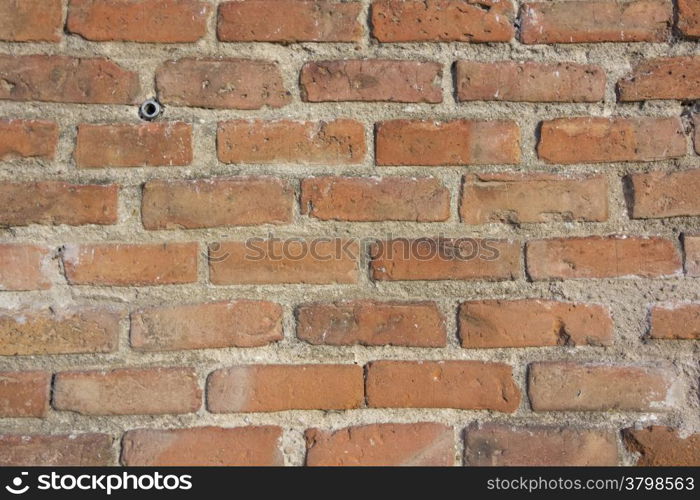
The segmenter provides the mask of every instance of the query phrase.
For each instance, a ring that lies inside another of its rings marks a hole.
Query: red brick
[[[288,182],[270,177],[235,177],[233,178],[212,178],[192,180],[153,180],[144,184],[141,210],[143,223],[145,229],[192,229],[225,226],[244,226],[271,223],[291,223],[293,206],[295,202],[294,191]]]
[[[602,222],[608,220],[608,182],[604,175],[587,176],[558,175],[535,173],[521,174],[495,173],[469,174],[464,178],[460,208],[461,219],[468,224],[483,224],[497,222],[517,224],[523,223],[566,222],[579,221]]]
[[[181,122],[171,122],[169,123],[125,124],[105,125],[81,124],[78,128],[77,142],[74,157],[76,164],[79,168],[114,167],[167,166],[181,166],[191,164],[193,155],[192,148],[192,126]]]
[[[366,300],[325,304],[320,303],[303,305],[297,309],[297,338],[315,345],[362,345],[373,346],[392,345],[422,347],[445,347],[447,338],[444,318],[434,302],[381,302]]]
[[[582,163],[626,162],[651,161],[684,156],[687,148],[686,140],[681,122],[678,117],[660,118],[647,117],[639,118],[629,118],[577,117],[556,119],[542,122],[541,135],[537,149],[539,157],[549,163],[571,164]]]
[[[640,101],[654,99],[666,99],[689,100],[700,98],[700,57],[685,56],[687,57],[658,58],[644,61],[633,68],[632,72],[617,82],[617,87],[620,101]]]
[[[404,165],[453,166],[495,164],[517,164],[520,160],[520,130],[515,122],[505,120],[489,121],[457,120],[448,122],[396,120],[378,123],[376,130],[376,165]]]
[[[430,238],[422,238],[413,240],[401,239],[377,242],[371,246],[371,271],[373,279],[382,281],[445,280],[510,280],[520,275],[520,242],[505,240],[462,238],[458,239]]]
[[[663,0],[644,0],[621,2],[610,0],[601,1],[570,1],[525,3],[521,11],[521,41],[526,44],[559,43],[619,42],[666,42],[669,37],[673,11],[671,2]]]
[[[512,413],[518,408],[520,401],[520,391],[512,376],[512,366],[500,363],[489,363],[474,361],[375,361],[368,364],[366,389],[368,406],[376,408],[450,408],[470,410],[489,410]]]
[[[488,424],[481,426],[473,425],[467,429],[465,440],[465,465],[477,466],[617,466],[618,462],[617,440],[614,432],[601,430],[546,427],[517,427],[495,424]]]
[[[663,369],[643,366],[564,362],[541,362],[531,364],[529,368],[528,381],[528,393],[533,411],[604,411],[608,410],[629,411],[664,411],[669,409],[671,383],[669,374]]]
[[[362,60],[319,61],[309,62],[302,67],[300,78],[302,98],[306,102],[342,101],[393,102],[414,103],[439,103],[443,100],[441,84],[442,74],[442,67],[441,63],[423,61],[366,59]]]
[[[466,302],[461,305],[459,316],[459,331],[462,347],[467,348],[534,347],[546,346],[611,345],[613,340],[613,324],[609,311],[603,306],[532,299],[522,300],[490,300]]]
[[[244,242],[225,242],[212,244],[209,248],[209,269],[211,282],[218,285],[233,284],[282,284],[286,283],[329,284],[335,283],[346,284],[357,283],[359,248],[356,241],[323,237],[318,239],[272,239],[252,238]]]
[[[305,432],[307,447],[306,466],[454,466],[454,432],[452,428],[441,424],[429,423],[396,424],[390,423],[350,427],[334,431],[327,431],[319,429],[310,429]]]
[[[0,311],[0,356],[100,353],[114,352],[117,348],[120,328],[119,324],[124,316],[121,312],[109,309],[80,307],[60,307],[59,308],[6,310]]]
[[[700,340],[700,304],[677,304],[662,306],[654,306],[651,310],[651,326],[649,334],[651,339],[675,339]]]
[[[49,407],[49,396],[51,380],[51,373],[38,371],[14,372],[2,371],[0,375],[0,417],[8,417],[12,418],[21,417],[45,417]]]
[[[695,153],[700,155],[700,114],[693,114],[694,134],[693,140]]]
[[[681,261],[673,241],[656,237],[597,236],[528,241],[526,254],[528,274],[534,280],[582,278],[645,277],[650,278],[678,275],[681,271]]]
[[[366,155],[365,132],[363,125],[357,121],[344,119],[327,122],[320,122],[289,120],[264,121],[260,120],[239,120],[220,123],[217,134],[217,148],[219,160],[225,163],[283,164],[289,163],[317,165],[345,165],[361,163]]]
[[[334,177],[333,176],[304,178],[301,184],[301,213],[323,220],[336,220],[360,222],[387,221],[393,220],[400,221],[435,222],[447,220],[450,216],[450,193],[440,180],[433,178],[384,177],[386,178]]]
[[[61,38],[63,19],[62,0],[0,0],[0,40],[15,42],[59,42]]]
[[[127,244],[108,244],[67,245],[63,252],[63,261],[67,280],[71,284],[105,286],[129,286],[191,283],[197,281],[197,264],[199,249],[198,243]]]
[[[70,0],[67,21],[67,31],[79,35],[83,38],[94,41],[123,41],[165,43],[194,42],[206,35],[210,6],[208,2],[189,0],[132,0],[128,1],[118,0]]]
[[[102,466],[113,465],[112,436],[104,434],[37,435],[6,435],[0,435],[0,466]]]
[[[683,239],[685,259],[685,272],[690,276],[700,276],[700,235],[694,235],[684,234]]]
[[[0,100],[5,99],[15,101],[34,101],[95,104],[136,104],[140,91],[138,76],[135,72],[128,71],[106,58],[78,58],[63,56],[35,55],[20,56],[14,55],[0,55]]]
[[[118,218],[118,196],[119,186],[114,184],[104,185],[89,184],[83,185],[55,181],[18,183],[0,182],[0,197],[3,201],[3,206],[0,210],[0,224],[15,226],[24,226],[32,224],[53,225],[65,224],[74,226],[89,224],[110,225],[116,223]]]
[[[357,19],[363,6],[358,2],[279,0],[247,0],[227,2],[220,5],[217,30],[219,40],[231,42],[350,42],[359,41],[363,33],[363,28]]]
[[[252,347],[263,346],[282,339],[282,310],[280,306],[270,302],[242,300],[153,308],[132,313],[130,337],[131,345],[134,349],[142,351],[161,351],[234,347]]]
[[[216,413],[255,412],[272,412],[288,410],[342,410],[356,408],[362,406],[364,393],[362,367],[357,365],[243,365],[215,371],[209,377],[207,384],[207,403],[209,411]]]
[[[661,426],[651,426],[641,429],[630,428],[623,430],[623,440],[629,452],[638,454],[636,465],[649,467],[654,466],[700,466],[700,433],[682,435],[677,429]]]
[[[259,109],[264,107],[277,108],[284,106],[291,101],[290,93],[285,89],[280,70],[275,62],[235,59],[186,58],[166,62],[157,69],[156,76],[156,85],[161,102],[177,106],[189,106],[207,108],[240,109]]]
[[[49,263],[52,257],[47,248],[35,245],[23,244],[0,244],[0,290],[20,291],[49,289],[51,285],[50,276],[51,272]]]
[[[606,78],[604,69],[599,66],[570,63],[550,63],[502,61],[491,62],[467,61],[463,60],[456,63],[455,83],[458,101],[505,101],[538,102],[596,102],[604,99]]]
[[[678,12],[678,27],[685,36],[691,38],[700,38],[700,4],[695,0],[677,0]]]
[[[141,429],[129,431],[124,435],[122,457],[123,464],[129,466],[259,466],[284,466],[284,458],[282,454],[280,441],[282,436],[282,428],[274,426],[253,426],[226,428],[209,426],[183,429],[160,430],[156,429]]]
[[[371,9],[372,36],[381,42],[446,42],[450,41],[467,42],[506,42],[512,39],[514,32],[513,22],[515,15],[512,4],[504,0],[484,0],[477,3],[470,0],[374,0]]]
[[[695,216],[700,215],[700,198],[698,194],[700,190],[700,169],[677,171],[672,172],[658,171],[642,174],[634,174],[630,176],[632,186],[633,199],[632,218],[655,218],[685,216]]]
[[[27,158],[54,159],[59,135],[58,126],[54,122],[34,120],[25,120],[11,119],[9,120],[0,120],[0,160],[9,160],[17,158]]]
[[[194,368],[130,368],[107,371],[79,371],[58,373],[55,378],[53,397],[53,405],[57,410],[70,411],[84,415],[181,414],[195,412],[201,407],[202,394]]]

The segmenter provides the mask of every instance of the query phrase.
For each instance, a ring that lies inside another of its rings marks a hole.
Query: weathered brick
[[[677,0],[678,12],[678,27],[685,36],[692,38],[700,38],[700,4],[695,0]]]
[[[327,431],[320,429],[308,429],[305,433],[307,450],[306,459],[306,466],[454,466],[454,432],[452,428],[441,424],[429,423],[396,424],[390,423],[350,427],[334,431]]]
[[[700,235],[683,234],[683,240],[685,259],[684,265],[685,271],[689,276],[700,276]]]
[[[117,348],[120,327],[119,323],[124,316],[121,312],[103,308],[74,307],[6,310],[0,311],[0,356],[94,353],[113,352]]]
[[[613,324],[609,311],[603,306],[532,299],[522,300],[490,300],[466,302],[461,305],[459,313],[459,333],[462,347],[467,348],[534,347],[544,346],[611,345],[613,340]]]
[[[363,33],[363,28],[357,19],[363,6],[358,2],[341,2],[330,0],[307,1],[293,0],[249,0],[226,2],[220,5],[217,31],[219,40],[233,42],[350,42],[359,41]]]
[[[604,175],[585,176],[558,175],[535,173],[520,174],[498,173],[467,174],[464,179],[460,207],[460,216],[463,221],[470,224],[483,224],[496,222],[509,223],[539,223],[561,221],[581,221],[602,222],[608,220],[608,182]]]
[[[603,411],[607,410],[630,411],[668,411],[671,385],[669,374],[664,369],[644,366],[564,362],[540,362],[529,365],[528,382],[528,393],[533,411]]]
[[[642,429],[630,428],[623,430],[623,440],[629,452],[639,454],[636,465],[649,467],[654,466],[700,466],[700,434],[696,433],[682,436],[678,429],[661,426],[650,426]]]
[[[386,177],[382,178],[338,177],[327,176],[306,178],[301,182],[301,213],[323,220],[336,220],[360,222],[385,221],[393,220],[404,221],[431,222],[446,221],[450,216],[450,193],[440,180],[433,178]]]
[[[189,283],[197,281],[197,264],[199,247],[197,243],[164,243],[160,244],[94,244],[66,245],[62,256],[67,280],[72,285],[123,286],[154,285]]]
[[[0,417],[8,417],[12,418],[23,417],[45,417],[49,407],[49,397],[51,378],[51,373],[36,371],[16,372],[2,371],[0,375]]]
[[[371,246],[371,270],[373,279],[382,281],[445,280],[510,280],[520,275],[520,242],[505,240],[462,238],[458,239],[430,238],[422,238],[413,240],[401,239],[377,242]]]
[[[0,199],[2,203],[0,210],[0,224],[14,226],[24,226],[32,224],[53,225],[65,224],[74,226],[87,224],[110,225],[116,223],[118,218],[118,196],[119,186],[114,184],[104,185],[88,184],[84,185],[74,184],[58,181],[43,181],[18,183],[8,182],[0,182]]]
[[[238,59],[187,58],[166,62],[156,71],[156,85],[160,101],[166,104],[207,108],[240,109],[259,109],[264,107],[279,108],[291,102],[290,92],[285,89],[281,74],[277,64],[272,62]]]
[[[512,39],[514,32],[513,22],[515,15],[512,4],[504,0],[483,0],[478,3],[470,0],[374,0],[371,9],[372,36],[381,42],[445,42],[449,41],[470,42],[506,42]]]
[[[452,166],[494,164],[517,164],[520,160],[520,130],[515,122],[505,120],[489,121],[458,120],[447,122],[400,120],[377,123],[376,130],[376,165],[419,165],[436,166],[445,165]]]
[[[209,245],[209,269],[211,282],[218,285],[233,284],[265,284],[304,283],[309,284],[356,283],[358,278],[358,269],[359,247],[357,241],[325,237],[307,240],[296,238],[286,239],[272,239],[252,238],[244,242],[222,242]]]
[[[657,237],[593,236],[585,237],[528,241],[526,254],[528,274],[534,280],[584,278],[646,277],[651,278],[675,275],[681,273],[681,264],[677,249],[672,241]]]
[[[0,55],[0,100],[25,101],[35,101],[95,104],[135,104],[140,92],[138,76],[135,72],[127,71],[110,60],[103,58],[78,58],[63,56],[35,55],[20,56],[16,55]]]
[[[140,429],[129,431],[123,437],[122,464],[129,466],[259,466],[283,466],[284,462],[280,442],[282,435],[282,428],[274,426],[253,426],[226,428],[209,426],[192,428],[163,430],[155,429]]]
[[[625,162],[651,161],[684,156],[687,148],[686,140],[681,122],[678,117],[660,118],[645,117],[641,118],[630,118],[576,117],[550,120],[542,123],[541,134],[537,149],[539,157],[549,163],[571,164],[582,163]]]
[[[208,2],[189,0],[70,0],[66,28],[68,32],[77,34],[88,40],[97,41],[120,41],[165,43],[194,42],[206,35],[210,6]]]
[[[501,61],[497,62],[485,62],[460,60],[455,65],[455,83],[458,101],[574,102],[597,102],[604,98],[606,78],[604,69],[599,66],[570,63],[552,63]]]
[[[700,304],[697,303],[693,304],[682,304],[662,305],[654,306],[651,310],[651,325],[649,333],[650,338],[655,339],[675,339],[700,340]]]
[[[49,263],[52,257],[48,249],[41,246],[26,244],[0,244],[0,290],[20,291],[33,290],[45,290],[51,287]]]
[[[272,412],[288,410],[342,410],[360,407],[363,402],[363,368],[357,365],[329,365],[316,364],[312,365],[244,365],[218,370],[210,374],[207,384],[207,403],[209,411],[216,413],[251,412]]]
[[[152,308],[132,313],[131,318],[130,343],[133,348],[142,351],[168,351],[172,350],[263,346],[282,339],[282,310],[280,306],[270,302],[242,300],[202,304]]]
[[[689,100],[700,98],[700,56],[686,56],[684,57],[658,58],[644,61],[634,67],[631,73],[616,82],[620,101],[640,101],[654,99],[666,99]]]
[[[700,190],[700,169],[668,172],[662,171],[657,171],[641,174],[632,174],[629,178],[631,183],[633,200],[632,213],[632,218],[655,218],[685,216],[695,216],[700,215],[700,198],[698,194]]]
[[[287,120],[264,121],[260,120],[239,120],[220,123],[217,133],[217,150],[219,160],[225,163],[284,164],[289,163],[319,165],[345,165],[361,163],[366,155],[365,133],[364,126],[357,121],[344,119],[325,122]]]
[[[0,466],[84,466],[106,466],[113,465],[112,436],[104,434],[74,434],[67,435],[0,435]]]
[[[161,166],[178,166],[189,165],[192,161],[192,126],[182,122],[171,122],[169,123],[123,124],[96,125],[90,124],[79,124],[74,158],[78,168]]]
[[[443,99],[441,85],[442,73],[441,63],[421,61],[368,59],[362,60],[319,61],[309,62],[302,67],[300,78],[302,100],[309,102],[337,101],[402,102],[440,103]]]
[[[543,427],[515,427],[497,424],[486,424],[481,426],[473,425],[467,429],[465,439],[465,465],[476,466],[533,466],[537,467],[550,466],[618,466],[618,453],[615,433],[603,430]]]
[[[434,302],[381,302],[366,300],[341,302],[327,304],[319,303],[303,305],[297,309],[297,338],[315,345],[364,345],[371,346],[392,345],[422,347],[445,347],[447,338],[444,318]]]
[[[0,160],[10,160],[16,158],[28,158],[53,159],[56,151],[59,133],[57,124],[49,121],[9,119],[11,120],[0,120]]]
[[[506,364],[471,361],[375,361],[368,364],[366,387],[367,405],[376,408],[450,408],[476,410],[491,410],[512,413],[518,408],[520,401],[520,391],[512,375],[512,367]]]
[[[141,209],[143,224],[146,229],[190,229],[225,226],[244,226],[271,223],[278,224],[291,222],[294,201],[294,192],[288,182],[270,177],[236,177],[232,178],[212,178],[192,180],[151,180],[144,184]]]
[[[695,153],[700,155],[700,114],[696,113],[692,115],[693,119],[694,129],[694,135],[693,140]]]
[[[70,411],[85,415],[179,414],[193,413],[201,407],[202,392],[198,383],[198,377],[193,368],[134,368],[116,369],[109,371],[78,371],[58,373],[55,377],[53,396],[53,406],[58,410]]]
[[[617,42],[664,42],[669,38],[673,12],[671,2],[660,0],[642,0],[619,2],[612,0],[594,1],[573,1],[525,3],[521,11],[521,41],[526,44],[562,43]]]
[[[62,0],[0,0],[0,40],[15,42],[57,42],[61,40],[62,26],[63,19]]]

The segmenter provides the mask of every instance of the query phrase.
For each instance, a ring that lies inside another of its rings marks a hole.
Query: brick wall
[[[442,465],[699,464],[700,213],[699,0],[578,0],[533,2],[502,0],[240,0],[0,0],[0,464],[421,464]],[[156,96],[165,112],[151,123],[139,119],[138,106]]]

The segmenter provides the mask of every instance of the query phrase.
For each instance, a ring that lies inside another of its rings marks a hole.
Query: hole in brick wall
[[[149,99],[140,105],[139,114],[140,118],[147,121],[151,121],[157,118],[162,112],[162,105],[155,99]]]

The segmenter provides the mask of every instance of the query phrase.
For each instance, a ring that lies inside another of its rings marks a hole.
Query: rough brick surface
[[[700,57],[689,57],[659,58],[645,61],[634,67],[633,71],[617,82],[620,101],[639,101],[653,99],[672,99],[687,100],[700,98]]]
[[[530,365],[528,380],[528,393],[533,411],[603,411],[607,410],[648,411],[663,411],[669,408],[670,403],[671,377],[667,371],[661,368],[629,365],[596,364],[579,364],[571,362],[543,362]]]
[[[0,290],[24,291],[29,290],[44,290],[51,288],[51,254],[47,248],[35,245],[17,244],[0,244]]]
[[[225,226],[245,226],[269,223],[282,224],[291,222],[294,198],[294,192],[287,182],[269,177],[238,177],[234,178],[210,178],[202,180],[155,180],[147,182],[144,186],[141,211],[144,228],[152,230],[185,228],[190,229]]]
[[[454,464],[454,432],[451,427],[434,423],[415,423],[413,424],[381,424],[351,427],[332,432],[319,429],[308,429],[305,434],[307,446],[306,465],[311,466],[450,466]]]
[[[282,339],[282,310],[280,306],[271,302],[240,300],[234,301],[146,309],[132,314],[131,319],[130,341],[132,348],[143,351],[159,351],[235,347],[252,347],[263,346]]]
[[[376,124],[376,161],[378,165],[425,165],[429,166],[452,165],[514,164],[520,161],[520,131],[518,125],[511,121],[482,121],[460,120],[447,122],[396,120]]]
[[[329,365],[316,364],[312,365],[243,365],[215,371],[209,377],[207,384],[207,406],[210,411],[216,413],[245,412],[273,412],[297,409],[306,409],[339,410],[357,408],[363,403],[363,370],[361,366],[348,364],[342,365]]]
[[[84,415],[181,414],[194,412],[200,409],[202,397],[196,374],[192,368],[140,368],[118,369],[107,371],[79,371],[58,373],[55,378],[53,394],[53,405],[57,410],[70,411]]]
[[[685,258],[684,267],[686,273],[690,276],[700,276],[700,235],[693,235],[685,234],[683,238]]]
[[[700,434],[696,433],[688,435],[682,435],[677,429],[661,426],[651,426],[643,429],[625,429],[623,433],[623,439],[628,451],[638,454],[636,465],[641,466],[700,466]]]
[[[677,2],[679,14],[678,26],[682,33],[691,38],[700,38],[700,4],[695,0],[679,0]]]
[[[613,340],[613,323],[609,312],[603,306],[529,299],[511,301],[493,300],[466,302],[461,305],[459,313],[459,331],[462,348],[531,347],[545,346],[610,345]]]
[[[300,82],[303,100],[310,102],[335,101],[368,101],[441,103],[443,98],[441,87],[442,67],[439,63],[433,62],[394,60],[344,60],[340,61],[321,61],[306,63],[301,70]]]
[[[51,374],[46,372],[31,371],[21,372],[12,372],[2,371],[0,375],[0,417],[6,418],[29,417],[45,417],[49,407],[49,397],[51,378]]]
[[[633,197],[632,218],[656,218],[682,216],[700,216],[700,198],[696,195],[700,190],[700,169],[673,172],[657,171],[645,174],[634,174],[630,177]]]
[[[440,347],[446,345],[446,328],[443,316],[434,303],[424,302],[380,302],[367,300],[326,304],[321,303],[304,305],[297,310],[297,338],[315,345],[365,345],[370,346],[393,345],[423,347]]]
[[[340,177],[318,177],[303,179],[301,186],[301,213],[323,220],[337,220],[361,222],[383,221],[390,220],[428,222],[446,221],[450,215],[450,193],[439,180],[432,178],[412,178],[394,177],[378,178]]]
[[[34,120],[0,120],[0,160],[6,161],[18,158],[28,158],[33,157],[41,159],[50,159],[54,158],[58,140],[58,127],[55,122]]]
[[[606,78],[605,73],[601,66],[570,63],[558,63],[550,64],[534,62],[524,62],[500,61],[495,63],[461,60],[455,64],[455,82],[457,98],[461,101],[569,102],[595,102],[604,98]]]
[[[449,408],[478,410],[485,409],[509,413],[516,410],[520,402],[520,391],[513,378],[511,366],[499,363],[488,363],[473,361],[442,361],[438,362],[424,361],[417,362],[401,361],[376,361],[369,364],[367,372],[366,392],[368,406],[378,408]]]
[[[0,0],[0,40],[14,42],[57,42],[61,40],[63,14],[62,5],[62,0]]]
[[[281,448],[282,429],[274,426],[254,426],[231,428],[211,427],[160,430],[154,429],[140,429],[129,431],[124,435],[122,463],[127,466],[156,466],[160,467],[181,466],[279,466],[284,464]]]
[[[495,424],[488,424],[483,426],[473,425],[467,429],[465,440],[465,465],[478,466],[612,466],[618,465],[618,455],[616,437],[612,431],[566,428],[538,427],[513,427]]]
[[[0,435],[0,466],[80,466],[84,467],[112,465],[113,460],[112,441],[112,436],[106,434],[88,433],[84,434],[77,433],[66,435]]]
[[[249,0],[226,2],[220,5],[217,31],[219,40],[230,42],[249,42],[253,41],[268,42],[352,42],[360,40],[363,30],[358,20],[362,5],[358,2],[340,2],[332,0],[311,1],[305,0]]]
[[[649,334],[650,338],[655,339],[673,339],[700,340],[700,304],[675,304],[654,306],[651,311],[651,324]]]
[[[131,0],[126,2],[118,0],[70,0],[66,27],[69,32],[77,34],[88,40],[99,41],[121,41],[171,43],[197,41],[205,35],[211,5],[207,2],[192,0]]]

